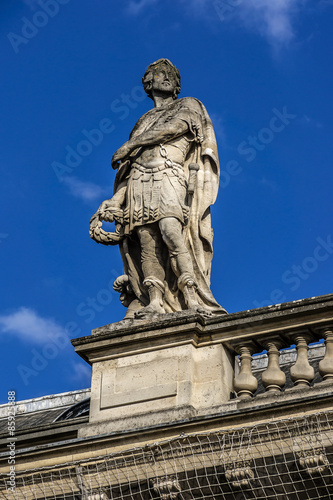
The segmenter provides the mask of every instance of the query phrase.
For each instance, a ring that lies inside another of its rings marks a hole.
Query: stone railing
[[[251,398],[256,392],[258,388],[258,379],[253,372],[253,355],[266,349],[268,360],[267,367],[261,374],[261,382],[266,392],[280,392],[284,390],[286,382],[286,373],[280,367],[280,350],[288,348],[292,345],[296,345],[296,362],[291,365],[289,374],[293,385],[299,387],[309,387],[317,375],[314,368],[310,363],[308,357],[309,344],[324,338],[326,350],[323,357],[319,363],[318,369],[322,382],[333,381],[333,324],[332,327],[317,329],[310,328],[294,332],[279,331],[275,334],[271,332],[267,335],[261,334],[250,339],[245,336],[243,341],[240,337],[231,345],[239,356],[239,361],[236,365],[234,384],[234,389],[238,397],[242,399]]]

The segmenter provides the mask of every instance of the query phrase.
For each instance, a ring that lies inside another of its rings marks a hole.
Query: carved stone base
[[[229,401],[233,386],[233,360],[227,348],[219,342],[213,342],[201,331],[199,316],[187,313],[180,313],[171,315],[163,315],[161,320],[156,320],[152,323],[146,320],[125,322],[100,328],[94,331],[92,336],[74,340],[76,351],[93,366],[92,378],[90,415],[89,424],[80,430],[80,437],[104,433],[138,429],[182,420],[209,413],[216,407]]]

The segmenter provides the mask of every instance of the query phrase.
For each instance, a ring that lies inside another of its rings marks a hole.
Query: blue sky
[[[141,90],[141,78],[148,64],[163,56],[169,58],[182,72],[182,96],[195,96],[204,103],[213,121],[218,141],[222,175],[218,200],[212,210],[215,235],[212,281],[214,296],[230,313],[332,292],[333,248],[332,209],[333,114],[332,93],[333,2],[321,0],[125,0],[118,2],[111,0],[2,0],[0,7],[1,119],[0,151],[2,176],[0,201],[3,213],[0,229],[1,280],[0,328],[2,352],[1,402],[7,402],[7,391],[15,389],[19,400],[90,386],[90,369],[75,353],[68,339],[90,334],[91,329],[122,319],[125,311],[112,287],[112,281],[123,272],[118,248],[98,245],[88,237],[89,219],[104,199],[111,197],[115,172],[109,167],[113,152],[125,142],[137,119],[153,105]]]

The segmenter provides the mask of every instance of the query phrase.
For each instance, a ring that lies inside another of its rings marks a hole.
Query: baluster
[[[251,486],[251,482],[255,476],[250,466],[250,461],[245,461],[242,463],[236,463],[228,467],[225,471],[225,475],[226,479],[231,485],[233,487],[238,489],[243,488],[248,488]]]
[[[322,475],[328,470],[329,466],[329,461],[324,450],[320,449],[315,450],[311,450],[303,451],[297,454],[299,458],[298,462],[302,470],[310,477]]]
[[[265,341],[264,345],[268,352],[268,366],[266,370],[262,373],[262,381],[263,385],[267,391],[273,391],[277,392],[281,391],[283,386],[285,385],[286,379],[285,373],[280,369],[279,362],[279,355],[280,357],[279,349],[281,346],[281,342],[276,339],[270,339]]]
[[[295,364],[291,367],[290,372],[291,380],[294,382],[295,386],[309,386],[311,381],[314,379],[315,373],[314,368],[310,364],[308,358],[308,344],[312,338],[305,333],[301,333],[297,335],[292,337],[294,342],[296,343],[297,354],[297,358]]]
[[[324,358],[319,362],[319,374],[323,377],[324,381],[331,380],[333,379],[333,329],[328,329],[323,332],[323,334],[325,341],[326,350]]]
[[[257,380],[252,373],[251,364],[252,357],[252,353],[255,352],[255,347],[247,345],[243,345],[238,347],[237,351],[240,355],[240,369],[239,374],[235,376],[234,381],[234,389],[238,397],[242,399],[251,398],[257,389],[258,384]]]
[[[168,476],[164,478],[156,478],[151,480],[151,484],[153,488],[154,492],[158,494],[161,500],[175,500],[178,498],[181,491],[181,487],[176,477]]]

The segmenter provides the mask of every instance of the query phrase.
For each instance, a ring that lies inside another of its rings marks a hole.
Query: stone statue
[[[149,66],[142,80],[145,91],[154,102],[155,107],[140,118],[131,133],[129,140],[114,153],[111,164],[117,171],[112,198],[103,202],[91,220],[90,235],[96,241],[107,245],[119,244],[125,273],[114,282],[114,289],[121,293],[121,301],[128,309],[125,318],[141,318],[188,309],[206,315],[227,313],[214,299],[210,287],[210,277],[213,233],[211,225],[210,206],[216,201],[219,179],[219,165],[216,141],[212,123],[205,108],[201,102],[192,97],[177,98],[180,91],[180,75],[178,70],[168,59],[160,59]],[[112,233],[102,230],[102,221],[115,222],[116,230]]]

